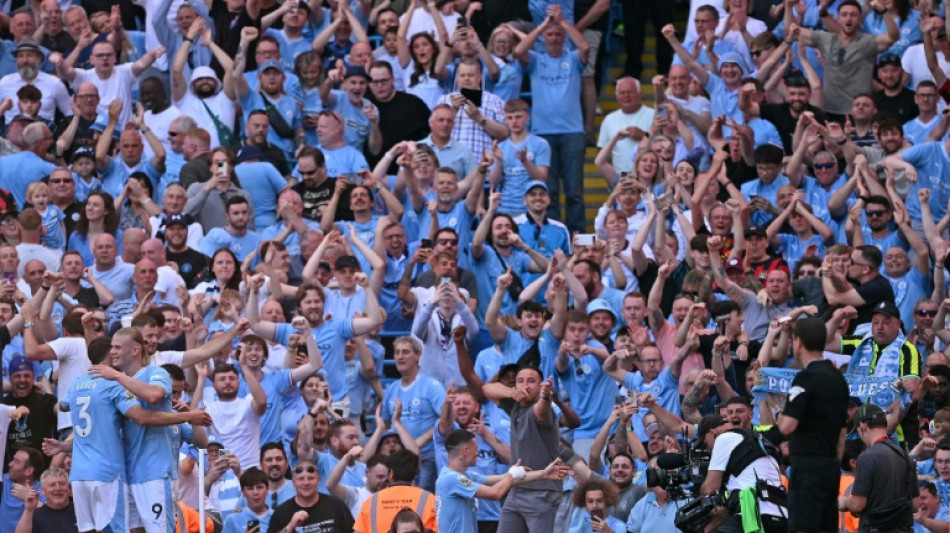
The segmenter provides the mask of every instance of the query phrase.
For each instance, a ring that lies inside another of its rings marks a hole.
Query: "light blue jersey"
[[[123,386],[115,382],[85,374],[76,379],[61,402],[61,410],[70,412],[74,432],[73,457],[74,463],[70,471],[70,481],[93,481],[110,482],[125,477],[125,460],[120,429],[123,423],[123,416],[130,408],[139,404],[134,398],[130,398]]]
[[[268,530],[271,517],[273,514],[273,509],[269,509],[262,515],[258,515],[254,513],[246,507],[241,510],[227,516],[224,521],[222,533],[245,533],[247,529],[247,523],[251,520],[258,520],[260,524],[260,530],[262,533]]]
[[[523,72],[531,77],[533,104],[534,109],[557,110],[557,112],[536,113],[532,116],[531,131],[539,135],[564,134],[583,132],[584,128],[580,99],[581,89],[581,74],[585,66],[579,57],[578,51],[563,52],[560,57],[551,57],[545,53],[530,52],[530,59]]]
[[[359,173],[365,170],[369,170],[369,166],[363,154],[358,150],[348,144],[336,149],[320,148],[326,159],[327,176],[334,178],[347,174]]]
[[[287,188],[288,184],[286,180],[270,162],[247,162],[235,165],[235,172],[242,186],[253,200],[254,227],[261,231],[277,223],[277,199],[280,192]]]
[[[265,97],[256,88],[251,90],[244,96],[240,100],[244,114],[243,118],[246,125],[251,111],[260,110],[265,110],[269,107],[274,107],[286,124],[294,131],[301,130],[303,114],[301,108],[295,99],[287,94],[282,94],[276,100],[270,97]],[[279,136],[275,127],[271,123],[267,136],[267,142],[280,148],[289,162],[295,161],[295,143],[294,136],[287,138]],[[259,199],[254,196],[255,204]],[[247,183],[242,179],[242,184]]]
[[[680,415],[680,401],[678,389],[678,379],[673,376],[668,366],[660,373],[656,379],[649,383],[645,383],[642,375],[639,371],[635,373],[627,372],[623,385],[629,390],[635,390],[641,393],[650,393],[656,400],[659,405],[678,416]],[[642,409],[634,418],[634,428],[641,441],[648,440],[642,423],[643,417],[647,411]]]
[[[456,533],[474,533],[478,532],[477,517],[478,506],[475,497],[478,487],[486,482],[486,477],[471,470],[463,474],[444,466],[440,471],[436,485],[436,515],[440,530]]]
[[[912,220],[920,220],[921,216],[918,194],[919,189],[925,188],[930,189],[931,193],[929,203],[934,220],[939,220],[947,214],[947,204],[950,199],[950,158],[947,154],[943,143],[935,142],[927,142],[907,149],[901,152],[905,161],[913,165],[917,171],[919,180],[911,186],[906,198],[906,207]]]
[[[418,374],[415,380],[409,386],[403,386],[401,380],[397,379],[389,385],[384,394],[382,414],[383,420],[390,423],[395,406],[395,399],[400,399],[402,406],[401,422],[411,435],[417,437],[422,435],[437,423],[445,396],[445,390],[439,382],[429,376]],[[420,448],[422,455],[433,453],[433,445],[431,441]]]
[[[321,352],[324,365],[322,372],[326,378],[333,401],[342,401],[346,395],[347,389],[346,384],[343,353],[346,341],[354,336],[352,326],[352,319],[332,318],[319,326],[311,329],[317,345]],[[289,323],[276,324],[275,342],[286,346],[289,336],[295,332]]]
[[[339,462],[338,458],[332,455],[330,451],[317,452],[317,467],[319,474],[319,482],[318,491],[325,494],[329,494],[324,481],[329,477],[329,475]],[[346,486],[357,488],[365,486],[366,478],[366,465],[361,462],[357,461],[352,465],[348,466],[344,471],[339,483]]]
[[[524,165],[515,155],[520,151],[526,149],[526,158],[536,166],[545,167],[550,167],[551,152],[548,142],[537,135],[530,134],[520,143],[516,144],[509,138],[499,143],[499,147],[503,154],[503,164],[501,188],[502,197],[498,212],[513,215],[519,215],[524,213],[528,210],[524,199],[528,184],[532,179]]]
[[[558,379],[562,384],[562,389],[568,397],[572,398],[572,407],[578,415],[582,425],[575,429],[574,434],[575,439],[585,439],[595,437],[611,412],[617,392],[616,383],[601,369],[601,363],[594,355],[588,354],[578,359],[570,356],[568,369],[563,373],[558,373]],[[588,339],[587,344],[595,348],[603,348],[602,344]]]
[[[177,479],[178,467],[178,450],[174,448],[169,428],[158,426],[146,427],[126,419],[123,425],[123,439],[126,458],[126,472],[129,485],[167,478],[172,480]],[[162,368],[149,365],[140,369],[134,377],[138,381],[161,387],[166,393],[159,403],[140,402],[144,409],[173,413],[171,402],[172,388],[170,375]]]
[[[500,462],[494,449],[484,441],[481,436],[475,435],[478,451],[478,458],[476,464],[471,470],[483,476],[496,475],[503,469],[506,473],[508,466]],[[501,501],[481,500],[477,506],[477,521],[498,521],[500,517]],[[445,437],[441,436],[436,425],[433,435],[435,449],[436,467],[441,471],[448,464],[448,453],[445,447]],[[459,423],[453,423],[453,429],[460,429]]]
[[[352,104],[346,92],[338,90],[332,90],[333,101],[328,109],[340,113],[344,121],[344,141],[355,149],[361,151],[365,149],[367,140],[374,124],[365,116],[363,108],[367,106],[376,107],[365,98],[358,105]]]
[[[267,401],[266,408],[260,419],[260,443],[281,442],[281,432],[280,423],[282,408],[281,394],[289,388],[295,386],[291,379],[291,370],[285,369],[271,374],[264,374],[259,383],[266,393]]]
[[[254,231],[249,230],[242,236],[234,236],[229,233],[223,228],[213,228],[199,241],[200,251],[211,258],[217,250],[223,248],[227,248],[233,252],[237,257],[239,261],[243,261],[245,257],[256,250],[261,241],[260,234]]]
[[[108,193],[114,197],[118,197],[121,193],[130,175],[136,172],[142,172],[146,174],[150,180],[153,186],[158,183],[161,173],[152,165],[151,160],[143,156],[137,164],[131,167],[127,165],[121,157],[112,157],[109,164],[105,172],[102,173],[102,190]]]
[[[64,233],[63,222],[65,219],[65,215],[59,207],[53,204],[49,204],[44,213],[40,213],[45,231],[41,238],[41,244],[46,247],[57,250],[63,250],[66,245],[66,237]]]

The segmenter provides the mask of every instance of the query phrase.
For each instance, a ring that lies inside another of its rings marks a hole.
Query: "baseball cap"
[[[356,257],[351,255],[343,255],[338,258],[335,265],[335,269],[339,270],[346,267],[351,267],[355,268],[360,269],[360,264]]]
[[[644,428],[644,432],[647,437],[648,438],[652,436],[655,432],[659,430],[659,424],[654,422],[650,424]]]
[[[734,270],[739,270],[740,272],[744,272],[744,269],[740,260],[734,258],[728,260],[725,265],[725,271]]]
[[[758,236],[763,238],[767,238],[767,234],[765,228],[758,226],[751,226],[745,230],[744,235],[747,238],[751,236]]]
[[[259,72],[263,73],[265,71],[272,68],[283,72],[283,68],[282,64],[278,61],[273,59],[270,59],[265,61],[260,65]]]
[[[70,159],[70,164],[74,163],[77,159],[84,157],[95,160],[95,154],[93,150],[89,148],[81,148],[74,151]]]
[[[346,71],[344,76],[344,80],[349,78],[353,76],[360,76],[364,78],[368,81],[371,79],[364,68],[361,66],[347,66]]]
[[[36,372],[31,362],[27,360],[21,355],[18,355],[12,358],[8,366],[8,375],[11,375],[17,372],[25,371]]]
[[[852,424],[856,427],[860,422],[870,423],[875,422],[879,424],[882,423],[886,424],[887,422],[886,415],[883,409],[876,405],[872,404],[863,404],[855,413],[852,418]]]
[[[184,226],[186,228],[190,225],[191,221],[187,215],[181,214],[173,214],[168,216],[165,222],[165,227],[176,225]]]
[[[263,153],[260,148],[254,145],[246,145],[241,148],[237,155],[237,162],[240,163],[246,162],[250,160],[257,159],[263,159]]]
[[[901,57],[894,53],[888,53],[881,56],[878,61],[877,65],[880,67],[887,65],[894,65],[902,67]]]
[[[542,188],[546,191],[550,190],[549,189],[545,182],[538,180],[533,180],[528,183],[526,190],[526,194],[536,187]]]
[[[207,447],[209,447],[213,445],[215,445],[223,447],[223,443],[220,439],[220,438],[214,435],[208,435],[207,438]]]
[[[893,317],[900,318],[900,312],[896,305],[890,301],[886,300],[881,302],[875,306],[872,312],[872,316],[875,314],[882,314]]]
[[[707,434],[713,429],[717,428],[727,423],[727,421],[718,413],[712,413],[704,416],[699,423],[697,431],[697,441],[702,442]]]

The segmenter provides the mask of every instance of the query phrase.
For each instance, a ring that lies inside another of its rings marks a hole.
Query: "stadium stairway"
[[[602,113],[595,116],[595,139],[605,115],[619,108],[615,98],[615,81],[623,75],[623,38],[612,33],[612,49],[604,82],[601,89],[598,103]],[[593,163],[598,151],[597,147],[587,147],[585,155],[584,182],[585,205],[588,231],[593,232],[593,223],[598,209],[607,199],[610,192],[606,182]],[[643,57],[644,70],[640,78],[642,90],[643,104],[652,106],[653,98],[653,89],[650,81],[658,72],[655,58],[656,40],[648,24]]]

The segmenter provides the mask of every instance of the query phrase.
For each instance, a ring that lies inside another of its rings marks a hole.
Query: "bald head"
[[[24,278],[31,287],[35,293],[41,285],[43,276],[47,269],[44,263],[37,259],[32,259],[25,264],[23,270]]]
[[[159,239],[155,238],[151,238],[144,241],[141,246],[142,257],[151,261],[157,266],[163,266],[166,262],[166,250],[163,242]]]
[[[148,237],[144,230],[137,228],[127,228],[122,235],[122,249],[123,247],[122,259],[127,263],[137,263],[142,257],[142,244]]]
[[[114,266],[117,255],[117,249],[115,237],[107,233],[103,233],[96,237],[93,248],[95,261],[96,265],[99,270],[106,270],[110,269]]]
[[[157,268],[154,262],[148,259],[142,259],[135,263],[132,280],[135,286],[136,290],[143,294],[154,289],[157,279]]]

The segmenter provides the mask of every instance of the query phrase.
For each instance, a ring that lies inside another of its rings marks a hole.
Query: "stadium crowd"
[[[948,281],[950,206],[950,3],[927,0],[694,0],[685,36],[676,32],[671,1],[622,2],[625,73],[613,86],[617,107],[596,125],[606,42],[615,37],[610,0],[283,0],[11,1],[0,8],[0,346],[2,354],[0,533],[101,532],[510,533],[946,532],[950,526],[950,343]],[[586,214],[585,151],[591,145],[610,194],[591,221]],[[648,19],[658,31],[652,107],[643,104],[644,26]]]

